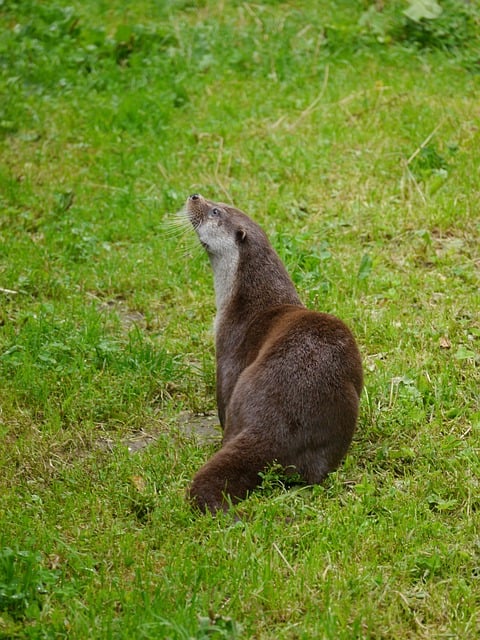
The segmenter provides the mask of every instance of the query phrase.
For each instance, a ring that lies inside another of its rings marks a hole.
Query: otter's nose
[[[190,200],[194,201],[199,199],[202,197],[198,194],[193,194],[189,196],[189,200]]]

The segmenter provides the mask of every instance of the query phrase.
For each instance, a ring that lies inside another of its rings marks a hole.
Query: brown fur
[[[215,203],[195,194],[187,200],[187,213],[209,255],[214,272],[217,295],[216,341],[218,414],[224,432],[222,448],[195,474],[189,494],[201,510],[227,509],[229,498],[233,503],[242,500],[260,481],[259,473],[274,461],[296,472],[308,483],[319,483],[339,465],[349,446],[356,426],[362,383],[361,359],[353,335],[342,321],[331,315],[308,310],[301,304],[291,279],[261,228],[242,212],[228,205]],[[222,285],[223,271],[231,274]],[[235,251],[233,262],[228,262]]]

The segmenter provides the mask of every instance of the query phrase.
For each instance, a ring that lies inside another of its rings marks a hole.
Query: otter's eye
[[[220,209],[216,208],[211,209],[209,213],[211,217],[217,217],[221,214]]]

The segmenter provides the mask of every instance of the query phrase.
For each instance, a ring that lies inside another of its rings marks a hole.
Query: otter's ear
[[[238,242],[244,242],[245,239],[247,234],[245,230],[243,229],[239,229],[236,233],[236,238]]]

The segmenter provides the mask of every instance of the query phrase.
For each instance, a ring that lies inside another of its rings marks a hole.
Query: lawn
[[[7,0],[0,7],[0,638],[145,639],[235,638],[260,640],[453,638],[472,639],[480,635],[480,252],[480,10],[475,2],[440,0],[426,16],[423,2],[277,1],[105,0]],[[194,513],[184,497],[192,476],[221,443],[215,415],[214,294],[209,263],[192,233],[174,234],[171,223],[191,192],[237,205],[262,225],[283,260],[307,306],[339,315],[356,334],[364,362],[365,384],[358,430],[345,463],[320,486],[286,487],[276,470],[266,471],[262,487],[234,511],[215,518]]]

